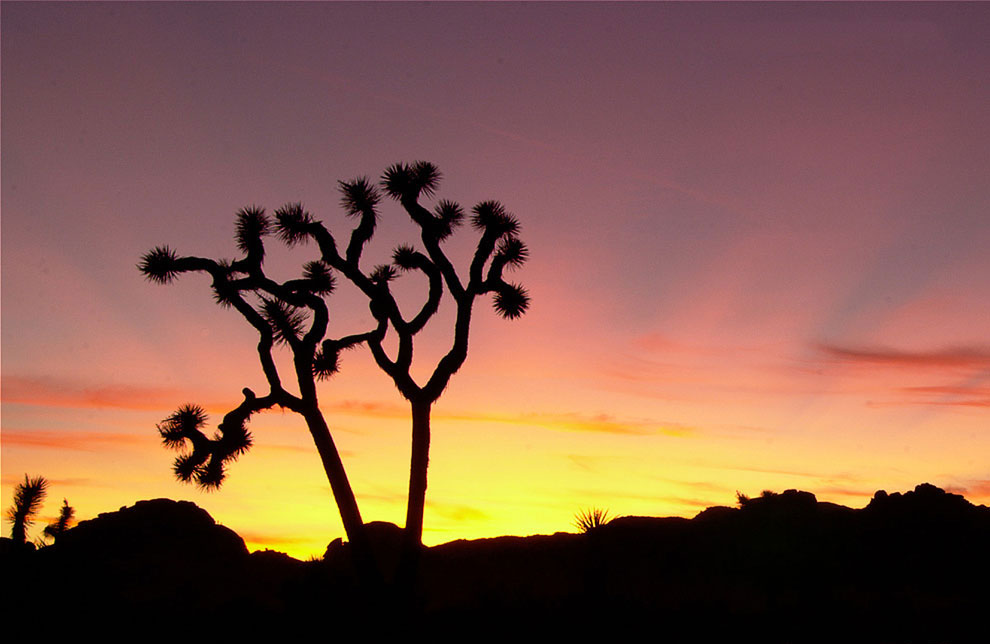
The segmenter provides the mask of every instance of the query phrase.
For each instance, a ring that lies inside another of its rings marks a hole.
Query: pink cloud
[[[943,369],[947,368],[990,369],[990,348],[982,347],[951,347],[939,350],[925,351],[906,351],[880,347],[852,347],[821,343],[816,348],[832,361],[852,365],[880,365],[895,368],[924,368]]]
[[[144,446],[157,440],[153,434],[146,435],[120,434],[105,432],[64,432],[47,430],[45,431],[3,430],[2,439],[5,448],[12,446],[46,449],[73,450],[95,452],[103,451],[108,447],[119,447]]]
[[[86,384],[67,379],[46,377],[12,376],[4,375],[1,380],[0,397],[2,402],[54,407],[95,408],[110,408],[140,410],[151,410],[172,409],[189,397],[187,392],[172,388],[111,384]],[[211,404],[210,409],[222,409],[223,405]]]

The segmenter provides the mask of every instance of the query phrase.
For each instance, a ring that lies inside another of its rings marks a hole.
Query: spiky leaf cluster
[[[367,213],[373,213],[376,205],[380,202],[381,196],[376,186],[366,177],[361,177],[348,181],[339,181],[338,186],[341,193],[341,204],[349,216],[360,216]]]
[[[581,533],[587,534],[599,529],[611,521],[607,509],[593,508],[592,509],[581,511],[575,518],[574,523]]]
[[[184,482],[193,482],[205,489],[216,489],[222,484],[225,474],[225,462],[235,459],[251,447],[253,440],[242,419],[221,423],[218,433],[211,439],[201,432],[207,421],[205,411],[197,405],[185,405],[158,424],[158,430],[165,446],[174,449],[182,449],[187,441],[192,445],[192,451],[180,455],[175,459],[173,470],[177,478]]]
[[[309,284],[309,291],[318,295],[327,295],[333,292],[336,282],[329,266],[322,261],[312,261],[304,264],[303,277]]]
[[[415,199],[422,195],[428,197],[434,195],[439,185],[441,175],[438,169],[434,164],[424,161],[417,161],[411,164],[398,163],[391,166],[383,173],[381,184],[386,193],[394,199]]]
[[[528,310],[530,303],[530,298],[526,289],[519,285],[508,283],[503,283],[496,289],[493,301],[493,305],[497,313],[501,316],[507,319],[515,319],[521,316]]]
[[[385,285],[397,277],[397,273],[394,266],[385,264],[387,265],[380,265],[375,267],[369,277],[372,282],[379,285]]]
[[[218,444],[224,453],[229,455],[227,459],[235,459],[248,451],[253,444],[253,438],[244,421],[240,419],[229,422],[222,423],[218,426],[219,434],[214,439]]]
[[[319,380],[326,380],[330,378],[339,371],[340,366],[339,361],[339,350],[331,341],[325,341],[319,349],[315,352],[313,362],[313,372],[315,377]]]
[[[30,478],[25,474],[24,482],[17,485],[14,492],[13,506],[7,510],[7,515],[12,523],[12,529],[11,536],[16,543],[23,543],[26,539],[26,529],[34,524],[34,517],[40,509],[47,494],[48,482],[46,478],[42,476]]]
[[[472,226],[481,231],[490,232],[498,237],[506,235],[515,235],[519,230],[519,224],[516,218],[505,210],[503,205],[496,201],[485,201],[476,205],[472,211]]]
[[[302,333],[307,318],[303,311],[280,300],[269,298],[261,298],[262,304],[260,312],[272,329],[274,340],[279,343],[290,344],[299,338]]]
[[[443,240],[450,236],[463,222],[465,215],[463,208],[455,202],[447,200],[442,200],[437,205],[434,210],[437,220],[436,227],[436,231],[438,239]]]
[[[60,509],[60,513],[57,519],[44,528],[44,534],[50,538],[57,539],[68,530],[76,511],[68,504],[67,499],[63,499],[63,504]]]
[[[208,418],[203,408],[197,405],[184,405],[157,425],[158,430],[164,445],[170,449],[178,450],[183,448],[187,439],[191,441],[201,433],[201,428],[205,426]]]
[[[513,268],[517,268],[523,264],[529,258],[529,251],[525,244],[515,236],[506,236],[501,239],[496,250],[496,256],[503,264]]]
[[[408,270],[416,267],[421,263],[423,256],[415,250],[412,246],[403,244],[397,247],[393,252],[393,265],[403,270]]]
[[[178,274],[177,265],[177,253],[167,245],[157,247],[142,256],[138,267],[148,280],[161,284],[168,284]]]
[[[306,241],[309,237],[309,230],[314,221],[310,213],[304,210],[301,203],[288,203],[275,211],[275,232],[279,239],[290,246]]]
[[[216,263],[221,270],[220,275],[215,275],[212,287],[215,302],[222,307],[226,308],[232,305],[236,299],[239,292],[237,288],[231,283],[231,277],[234,272],[229,261],[225,260],[220,260]]]
[[[239,210],[236,214],[236,242],[239,249],[249,256],[255,256],[262,260],[264,254],[264,247],[262,238],[271,232],[271,222],[264,209],[256,206],[250,206]]]

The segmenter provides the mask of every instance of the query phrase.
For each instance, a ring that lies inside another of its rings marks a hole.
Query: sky
[[[301,419],[278,410],[252,417],[255,447],[232,466],[222,490],[207,493],[175,480],[155,425],[185,402],[204,405],[214,424],[240,401],[242,387],[266,392],[253,330],[236,312],[216,307],[206,277],[188,274],[167,287],[148,282],[135,267],[145,252],[164,243],[186,255],[234,259],[234,213],[243,206],[300,202],[342,240],[354,225],[342,213],[336,181],[379,176],[391,163],[429,160],[444,174],[437,196],[469,206],[496,198],[518,217],[531,260],[510,276],[530,291],[532,309],[519,320],[503,320],[485,300],[476,304],[468,359],[435,407],[423,542],[572,531],[576,513],[597,506],[614,515],[692,516],[709,505],[734,505],[737,494],[797,488],[833,502],[862,508],[876,490],[905,491],[924,481],[990,504],[990,40],[990,4],[342,3],[1,3],[2,27],[2,286],[0,447],[4,509],[25,474],[50,478],[49,496],[33,536],[67,499],[82,520],[157,496],[194,501],[244,537],[250,549],[272,548],[305,559],[344,532],[316,451]],[[345,354],[340,373],[320,387],[321,402],[365,520],[404,522],[410,436],[409,406],[363,347]],[[395,245],[416,242],[415,229],[400,207],[388,202],[362,268],[387,262]],[[418,340],[413,374],[425,380],[451,341],[450,300]],[[332,336],[368,329],[372,319],[359,293],[343,284],[329,299]],[[266,266],[279,279],[295,278],[314,247],[285,248],[272,239]],[[445,245],[463,273],[478,234],[466,226]],[[413,275],[393,287],[410,310],[426,289]]]

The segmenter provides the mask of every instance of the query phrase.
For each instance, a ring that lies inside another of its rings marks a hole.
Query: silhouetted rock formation
[[[791,490],[750,499],[737,508],[711,507],[693,518],[620,517],[584,535],[560,533],[551,536],[511,537],[453,542],[425,550],[420,591],[426,620],[436,629],[459,624],[508,629],[539,622],[564,632],[581,631],[588,622],[622,626],[638,622],[662,630],[662,636],[707,641],[743,635],[766,642],[807,641],[960,642],[981,641],[983,613],[990,602],[990,510],[926,484],[904,494],[879,492],[862,511],[817,501],[812,494]],[[390,605],[359,594],[344,543],[331,543],[324,562],[301,562],[270,550],[247,555],[242,540],[192,504],[156,499],[103,515],[69,530],[56,545],[33,552],[4,552],[6,585],[50,596],[45,608],[98,619],[153,616],[165,607],[220,622],[301,624],[359,612],[375,618]],[[377,558],[394,567],[402,535],[395,525],[377,523],[368,525]]]

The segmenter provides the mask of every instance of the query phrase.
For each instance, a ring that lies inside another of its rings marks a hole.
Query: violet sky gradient
[[[2,477],[5,508],[24,473],[53,479],[47,514],[66,496],[84,518],[153,496],[193,499],[257,546],[313,555],[342,531],[317,457],[302,423],[277,411],[252,420],[258,446],[232,467],[225,489],[209,496],[171,480],[169,453],[159,447],[154,425],[182,402],[200,402],[216,417],[238,402],[242,386],[262,387],[252,331],[235,313],[214,306],[206,280],[191,275],[166,288],[150,284],[134,268],[143,253],[161,243],[187,254],[233,257],[233,213],[244,205],[277,206],[299,200],[341,237],[350,229],[338,206],[336,180],[378,174],[394,161],[431,160],[445,173],[439,196],[465,204],[498,198],[518,215],[533,259],[513,277],[531,290],[533,310],[517,322],[502,321],[482,302],[476,312],[468,360],[436,407],[425,537],[428,544],[463,537],[565,530],[577,510],[597,504],[616,514],[693,514],[709,504],[733,504],[736,493],[797,487],[834,501],[861,506],[878,487],[901,491],[925,480],[990,502],[990,11],[988,4],[236,3],[2,3]],[[408,418],[401,397],[361,351],[346,354],[341,374],[320,390],[366,520],[402,521],[408,466]],[[402,211],[389,204],[366,260],[369,269],[414,232]],[[371,319],[361,299],[344,289],[330,300],[336,332],[363,329]],[[270,267],[284,278],[311,256],[305,248],[282,253],[272,246]],[[450,331],[438,328],[416,350],[424,369],[443,352]],[[462,266],[475,236],[465,229],[449,245]],[[424,287],[406,284],[410,304]]]

